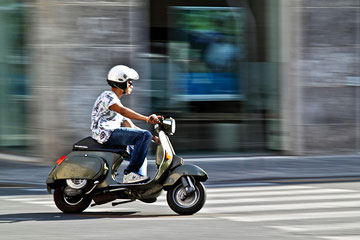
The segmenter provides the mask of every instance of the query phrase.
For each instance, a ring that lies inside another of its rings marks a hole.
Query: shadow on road
[[[13,223],[31,221],[51,221],[84,220],[90,219],[111,218],[117,218],[128,219],[130,220],[135,218],[140,219],[138,218],[144,219],[149,218],[154,219],[152,218],[157,218],[160,220],[165,217],[172,217],[180,215],[172,214],[150,215],[133,215],[139,212],[135,211],[129,211],[127,212],[87,212],[79,214],[74,214],[52,213],[26,213],[8,214],[0,215],[0,224],[9,223]]]

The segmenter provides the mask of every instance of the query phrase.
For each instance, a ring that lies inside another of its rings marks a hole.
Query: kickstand
[[[135,201],[135,199],[133,199],[129,200],[120,202],[114,202],[113,201],[112,206],[120,205],[119,204],[129,203]]]

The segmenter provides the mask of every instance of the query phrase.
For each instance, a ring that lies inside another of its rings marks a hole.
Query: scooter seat
[[[73,151],[96,151],[111,152],[119,154],[123,156],[123,157],[127,157],[130,155],[128,149],[126,145],[104,145],[99,143],[91,137],[89,136],[77,142],[73,145]]]

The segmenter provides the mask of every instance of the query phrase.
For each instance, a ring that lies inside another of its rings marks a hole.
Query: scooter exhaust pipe
[[[105,204],[109,202],[113,201],[117,199],[117,195],[114,193],[109,193],[107,194],[97,195],[93,197],[93,199],[95,203],[90,206],[94,207],[93,206]]]

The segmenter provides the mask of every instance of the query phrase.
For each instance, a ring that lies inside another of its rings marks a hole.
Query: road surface
[[[52,196],[48,194],[43,186],[24,187],[10,184],[0,187],[0,240],[21,239],[47,239],[160,239],[230,239],[281,240],[285,239],[320,240],[360,240],[360,182],[336,182],[318,184],[265,184],[260,186],[252,185],[232,185],[217,187],[207,185],[207,201],[205,207],[198,213],[192,216],[178,216],[167,206],[165,194],[159,197],[158,201],[152,204],[146,204],[139,201],[113,207],[109,204],[90,208],[81,214],[63,214],[57,209],[52,200]]]

